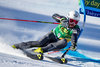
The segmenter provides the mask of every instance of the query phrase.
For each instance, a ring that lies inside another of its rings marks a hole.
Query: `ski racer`
[[[62,16],[58,14],[55,14],[51,17],[54,19],[59,23],[60,23],[58,26],[44,36],[44,37],[37,41],[34,41],[24,42],[12,45],[13,48],[20,49],[26,49],[34,47],[39,47],[33,51],[36,53],[42,53],[42,54],[49,51],[59,50],[66,47],[68,42],[71,41],[71,45],[72,44],[70,48],[72,51],[76,51],[77,47],[77,39],[80,32],[80,29],[78,25],[77,25],[80,19],[80,14],[76,11],[70,11],[67,16],[67,17]]]

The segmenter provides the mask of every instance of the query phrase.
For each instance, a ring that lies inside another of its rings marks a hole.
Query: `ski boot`
[[[43,52],[42,48],[38,48],[34,50],[34,54],[35,52],[38,60],[42,60],[43,58]]]

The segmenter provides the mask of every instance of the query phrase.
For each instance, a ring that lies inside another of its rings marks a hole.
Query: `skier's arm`
[[[66,20],[66,17],[62,16],[58,14],[53,14],[52,18],[56,20],[56,21],[60,23],[62,20]]]
[[[80,28],[76,28],[78,29],[73,29],[73,33],[71,39],[72,46],[71,47],[73,51],[75,49],[76,51],[77,41],[80,31]]]

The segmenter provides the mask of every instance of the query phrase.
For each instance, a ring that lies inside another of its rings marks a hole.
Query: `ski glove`
[[[74,46],[73,44],[70,48],[70,50],[75,51],[77,50],[76,42]]]

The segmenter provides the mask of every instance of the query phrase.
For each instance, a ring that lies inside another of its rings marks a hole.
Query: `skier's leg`
[[[54,32],[51,32],[46,35],[40,40],[39,41],[40,45],[41,43],[41,48],[39,48],[35,50],[34,51],[34,52],[39,53],[43,53],[42,47],[46,47],[47,46],[51,43],[53,42],[57,42],[58,39],[56,37],[53,33]]]
[[[24,42],[12,45],[13,48],[21,49],[25,49],[33,47],[40,47],[41,46],[38,41],[31,41],[27,42]]]
[[[65,39],[63,39],[56,42],[52,43],[51,43],[44,47],[42,47],[43,52],[46,52],[55,50],[59,50],[67,46],[67,40]]]
[[[46,46],[50,43],[52,42],[56,42],[57,40],[56,36],[52,33],[54,32],[50,32],[48,33],[44,36],[44,37],[39,40],[39,44],[40,43],[42,47]]]
[[[50,32],[47,34],[42,38],[38,41],[34,41],[24,42],[17,44],[12,45],[13,48],[21,49],[25,49],[35,47],[42,47],[46,46],[49,42],[54,41],[56,41],[56,39],[53,33],[51,32]]]

